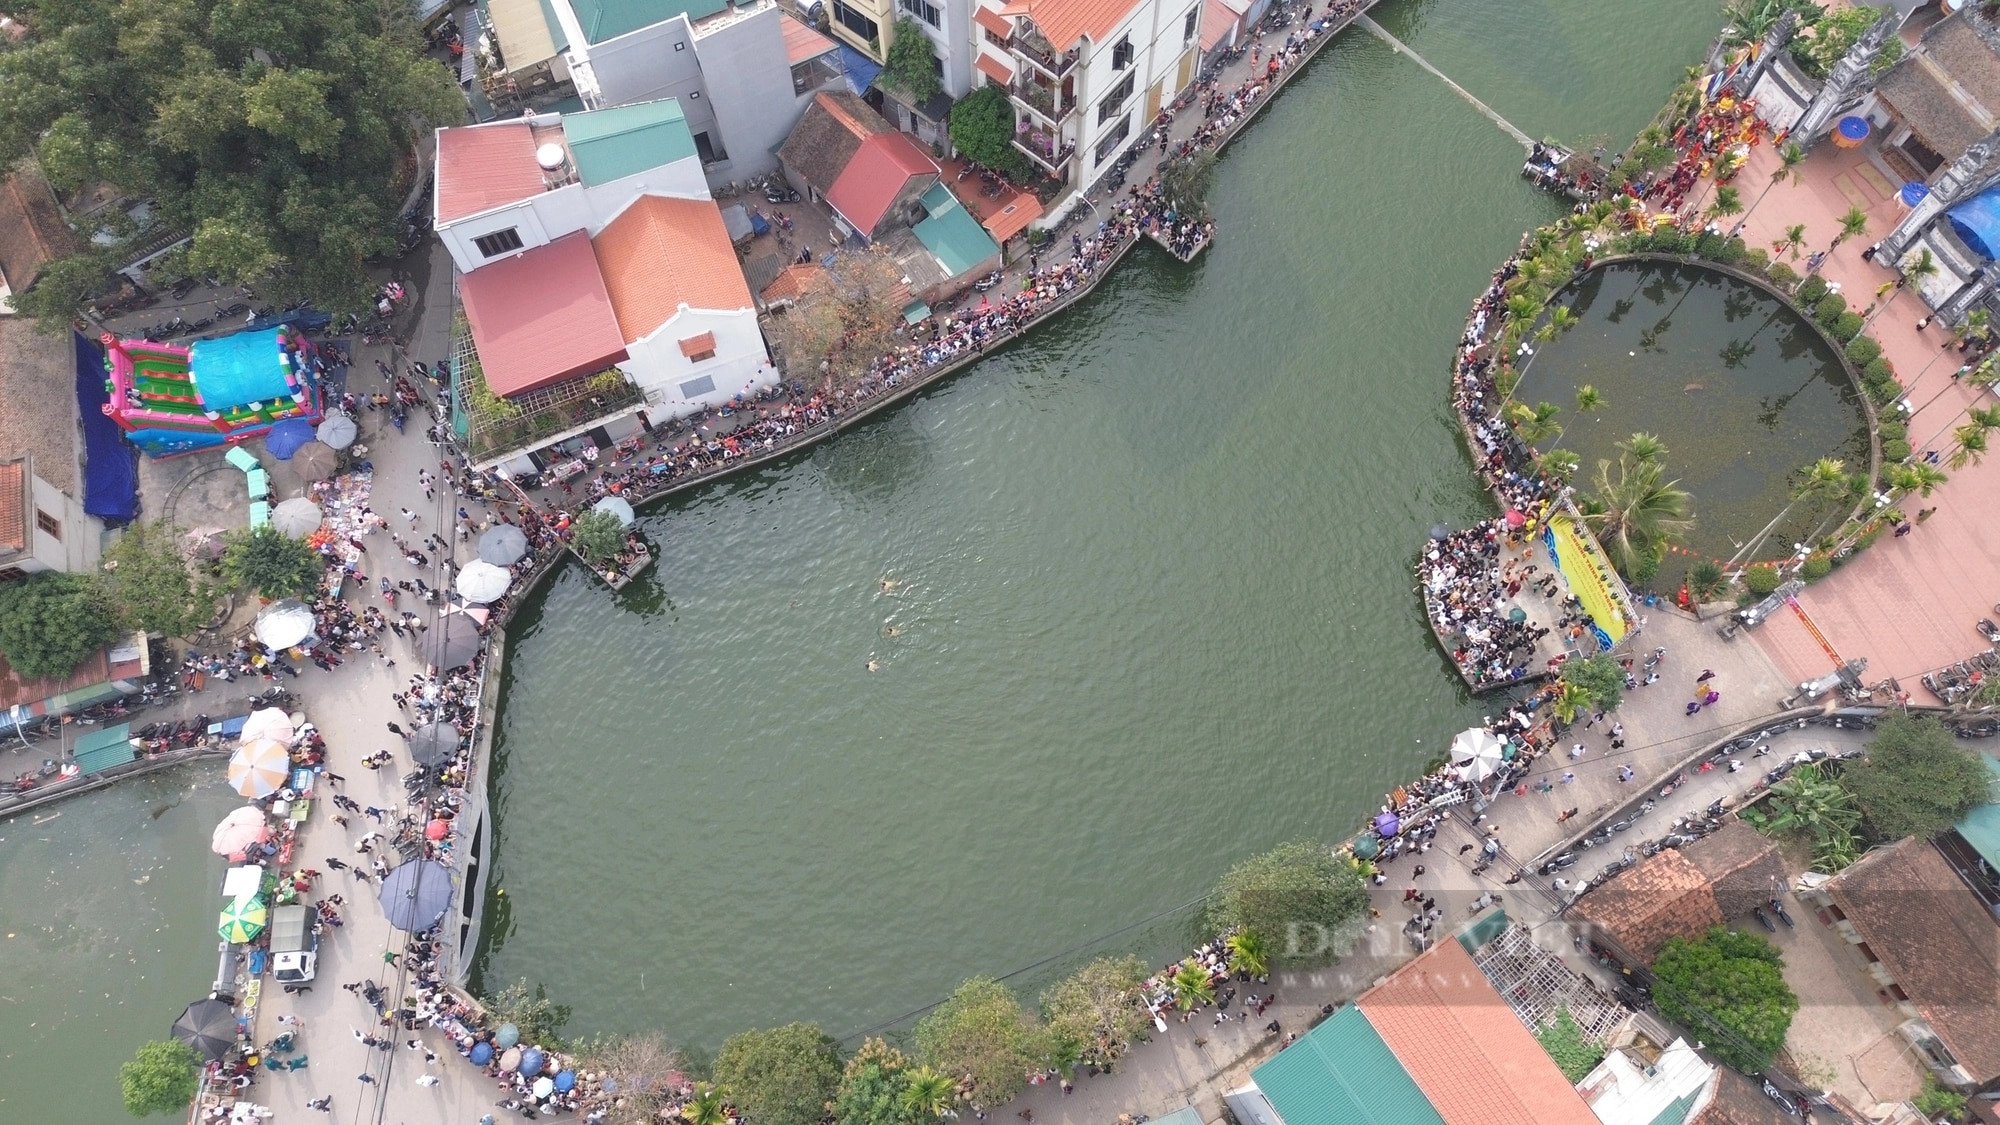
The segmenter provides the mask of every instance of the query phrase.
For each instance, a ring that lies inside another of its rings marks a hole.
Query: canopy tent
[[[310,500],[304,497],[295,497],[279,503],[272,513],[272,526],[277,532],[292,538],[305,538],[320,528],[324,518],[322,510]]]
[[[225,857],[241,853],[268,838],[269,829],[264,810],[254,806],[243,806],[234,810],[216,827],[211,838],[211,846],[214,853]]]
[[[344,449],[355,441],[358,435],[358,428],[353,418],[344,412],[331,412],[317,428],[315,432],[318,441],[335,450]]]
[[[513,580],[513,576],[510,571],[482,560],[474,560],[462,569],[455,580],[455,590],[470,603],[490,603],[498,600],[505,595]]]
[[[414,761],[421,766],[429,766],[448,761],[462,743],[459,731],[448,722],[433,722],[418,728],[412,733],[408,745]]]
[[[212,998],[191,1003],[173,1024],[172,1031],[173,1038],[191,1047],[203,1059],[210,1062],[218,1062],[225,1057],[236,1041],[238,1024],[232,1007],[226,1002]]]
[[[497,524],[481,534],[477,549],[480,560],[501,567],[510,566],[526,555],[528,546],[525,534],[516,526],[509,524]]]
[[[1450,747],[1450,759],[1454,765],[1467,769],[1470,780],[1481,781],[1499,771],[1506,758],[1504,740],[1482,727],[1466,729],[1455,737]]]
[[[398,866],[385,877],[378,898],[390,925],[405,932],[420,933],[435,924],[450,907],[453,894],[450,869],[432,860],[414,860]]]
[[[295,646],[314,635],[315,621],[312,610],[298,599],[286,598],[273,603],[260,612],[255,622],[254,631],[260,643],[273,650],[281,650]]]
[[[268,738],[240,746],[232,755],[227,768],[228,783],[241,795],[254,799],[261,799],[277,792],[288,780],[290,768],[289,751],[283,743]]]
[[[1946,210],[1946,216],[1953,230],[1969,249],[1988,260],[2000,258],[2000,185],[1996,185]]]

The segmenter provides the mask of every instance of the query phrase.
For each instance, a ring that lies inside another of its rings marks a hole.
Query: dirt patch
[[[46,335],[35,332],[31,322],[19,317],[0,317],[0,448],[8,456],[31,455],[36,474],[63,493],[76,496],[77,476],[76,436],[79,425],[73,385],[74,357],[70,335]]]

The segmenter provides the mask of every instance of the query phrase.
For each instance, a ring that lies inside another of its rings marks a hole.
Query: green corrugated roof
[[[74,745],[73,751],[76,762],[83,773],[88,774],[98,772],[108,767],[132,761],[133,755],[130,743],[130,723],[125,723],[81,736]]]
[[[1458,934],[1457,939],[1468,954],[1473,954],[1496,937],[1509,925],[1509,918],[1503,909],[1495,909],[1481,916],[1475,923]]]
[[[1154,1119],[1154,1125],[1204,1125],[1200,1112],[1192,1106],[1188,1106],[1161,1117]]]
[[[913,232],[920,242],[942,262],[953,278],[972,269],[983,261],[999,253],[999,247],[979,223],[941,182],[930,189],[921,201],[929,216],[914,226]]]
[[[569,45],[565,31],[556,14],[552,0],[540,0],[540,7],[553,44],[558,52],[567,50]]]
[[[587,42],[597,44],[683,14],[691,20],[697,20],[723,10],[727,5],[726,0],[569,0]]]
[[[1287,1125],[1443,1125],[1443,1121],[1358,1008],[1349,1005],[1253,1072],[1253,1080]]]
[[[2000,803],[1990,803],[1973,808],[1956,827],[1959,834],[1991,865],[2000,870]],[[1980,758],[2000,781],[2000,763],[1993,756],[1981,753]]]
[[[1695,1089],[1671,1102],[1658,1114],[1652,1120],[1648,1125],[1684,1125],[1698,1100],[1706,1090],[1708,1083],[1704,1083]]]
[[[596,186],[696,155],[696,148],[679,103],[673,99],[654,101],[564,116],[562,126],[579,175],[586,186]]]

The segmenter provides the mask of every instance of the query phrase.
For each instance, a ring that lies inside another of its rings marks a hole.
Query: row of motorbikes
[[[1964,660],[1922,676],[1921,681],[1924,686],[1948,705],[1956,704],[1980,689],[1989,677],[2000,670],[2000,651],[1989,648]],[[1982,626],[1992,623],[1982,620]]]

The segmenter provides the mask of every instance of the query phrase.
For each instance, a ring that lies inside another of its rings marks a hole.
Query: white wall
[[[1078,91],[1082,123],[1076,165],[1082,183],[1091,183],[1131,145],[1143,140],[1152,120],[1146,113],[1151,88],[1165,81],[1160,105],[1168,105],[1179,92],[1179,69],[1183,55],[1198,49],[1199,33],[1184,40],[1182,33],[1187,13],[1202,0],[1147,0],[1099,43],[1090,43],[1078,68],[1080,76]],[[1123,100],[1123,109],[1108,120],[1099,123],[1099,102],[1122,82],[1128,73],[1135,74],[1132,94]],[[1129,116],[1132,121],[1128,138],[1098,160],[1097,144],[1116,129],[1121,118]],[[1128,37],[1136,52],[1132,64],[1123,70],[1112,69],[1115,46]]]
[[[629,358],[619,366],[644,391],[652,417],[681,416],[726,403],[730,398],[776,383],[779,372],[771,365],[753,309],[725,312],[696,310],[683,306],[681,312],[648,338],[627,344]],[[694,363],[682,354],[678,341],[712,331],[716,339],[715,358]],[[690,396],[683,395],[682,384],[703,377],[713,380],[714,390]]]
[[[595,108],[614,107],[668,97],[678,98],[691,133],[716,132],[716,119],[709,102],[695,43],[695,33],[684,17],[679,16],[588,48],[588,63],[598,89]]]
[[[33,511],[25,513],[33,560],[49,568],[75,573],[86,571],[96,566],[101,554],[101,523],[85,513],[80,503],[34,474],[32,478]],[[61,537],[50,534],[39,526],[36,512],[45,513],[59,522]],[[27,571],[39,569],[22,559],[10,564]]]
[[[735,178],[768,172],[776,167],[775,151],[796,124],[804,105],[792,92],[791,72],[783,40],[780,8],[769,0],[763,0],[760,8],[699,35],[693,49],[697,53],[712,109],[727,151],[728,171]]]

